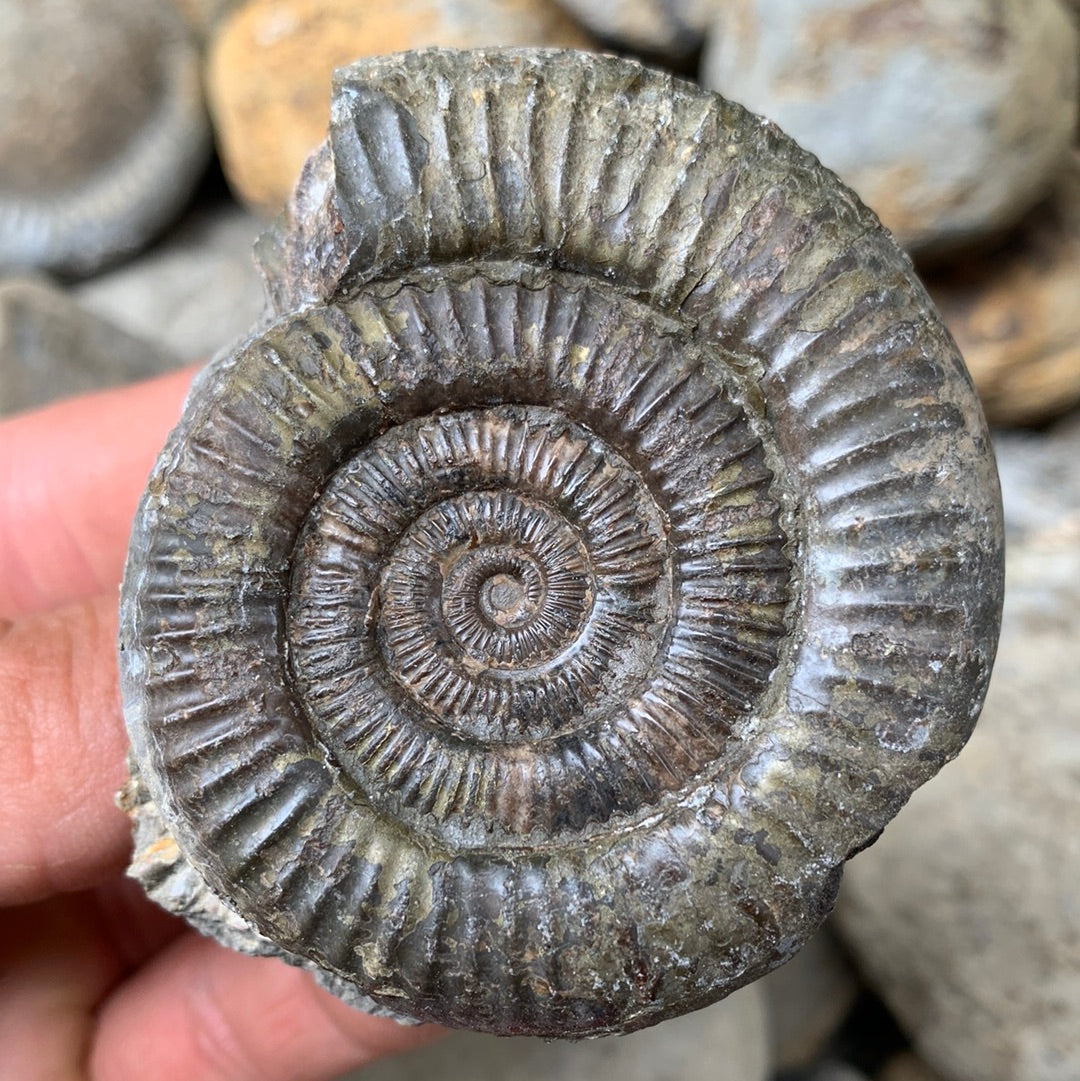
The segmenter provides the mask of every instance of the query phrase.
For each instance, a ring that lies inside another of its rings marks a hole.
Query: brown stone
[[[582,30],[549,0],[467,0],[449,6],[436,0],[402,0],[391,5],[357,0],[254,0],[225,19],[209,50],[207,90],[223,165],[234,191],[252,206],[275,214],[291,192],[306,157],[325,138],[333,70],[360,58],[429,46],[455,47],[549,45],[587,48],[589,43]]]
[[[1080,151],[1076,151],[1049,200],[1032,213],[1004,247],[988,256],[973,259],[928,279],[929,289],[957,342],[980,392],[989,421],[1001,424],[1030,424],[1050,419],[1080,401]]]

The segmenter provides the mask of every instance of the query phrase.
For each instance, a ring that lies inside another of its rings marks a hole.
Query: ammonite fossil
[[[773,126],[712,94],[627,61],[565,51],[431,51],[367,61],[338,73],[328,143],[309,161],[289,210],[258,244],[273,309],[268,323],[204,370],[154,473],[137,519],[123,593],[121,647],[125,705],[140,780],[192,873],[262,942],[317,971],[336,989],[406,1016],[495,1032],[579,1036],[633,1030],[713,1001],[790,957],[831,908],[844,859],[871,841],[914,789],[960,749],[977,715],[992,663],[1001,596],[1001,529],[996,477],[982,416],[958,354],[901,251],[851,194]]]

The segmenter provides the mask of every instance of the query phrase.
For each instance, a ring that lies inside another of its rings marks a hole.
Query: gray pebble
[[[155,375],[180,365],[178,356],[148,339],[128,333],[112,323],[82,309],[69,295],[43,278],[17,278],[0,281],[0,416],[40,406],[54,399],[110,387]]]

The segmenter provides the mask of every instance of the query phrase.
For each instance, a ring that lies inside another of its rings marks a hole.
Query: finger
[[[434,1038],[439,1029],[408,1027],[360,1013],[318,988],[309,974],[272,959],[244,957],[192,933],[177,940],[148,966],[120,986],[102,1008],[89,1062],[92,1081],[143,1081],[147,1063],[153,1063],[156,1081],[319,1081],[339,1076],[342,1072]]]
[[[3,1065],[0,1075],[32,1081],[75,1081],[82,1076],[82,1064],[89,1046],[91,1030],[89,1019],[94,1007],[117,976],[117,964],[83,910],[81,897],[68,894],[31,907],[10,909],[4,913],[0,958],[0,1043]]]
[[[120,579],[132,519],[142,489],[169,430],[175,425],[194,370],[189,369],[145,383],[76,399],[0,422],[0,619],[10,619],[113,589]]]
[[[118,880],[99,891],[61,895],[36,905],[6,909],[0,930],[0,1076],[30,1081],[74,1081],[83,1078],[93,1027],[93,1014],[105,994],[136,966],[176,937],[179,923],[142,897],[135,883]]]
[[[109,596],[18,621],[0,639],[0,731],[3,740],[0,757],[0,904],[25,903],[58,891],[86,887],[124,865],[130,848],[130,826],[113,799],[124,781],[127,740],[121,719],[115,659],[117,618],[115,597]]]

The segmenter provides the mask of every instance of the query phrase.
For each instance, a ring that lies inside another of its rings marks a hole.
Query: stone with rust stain
[[[1003,247],[989,254],[972,258],[926,279],[928,287],[962,352],[981,396],[989,421],[1000,424],[1032,424],[1048,420],[1080,402],[1080,218],[1080,151],[1074,151],[1068,169],[1059,177],[1051,197],[1030,214]]]
[[[450,5],[434,0],[404,0],[391,4],[352,0],[254,0],[231,13],[216,30],[207,58],[208,95],[220,154],[231,186],[246,203],[265,212],[276,212],[286,199],[305,160],[325,136],[331,92],[333,70],[360,58],[429,46],[456,47],[550,45],[586,48],[590,44],[584,33],[550,0],[468,0]]]
[[[1064,162],[1077,125],[1077,33],[1059,0],[767,0],[733,0],[716,13],[701,71],[704,83],[774,121],[846,180],[909,251],[928,260],[1008,229],[1046,193]]]

